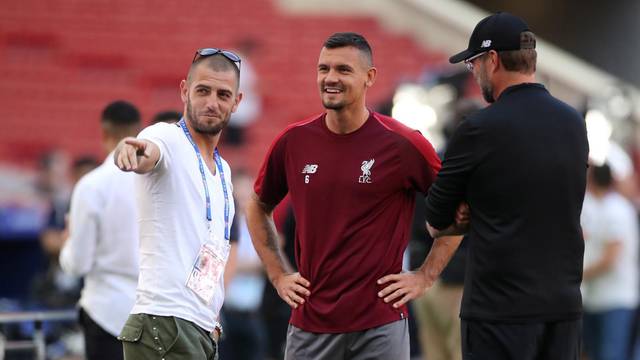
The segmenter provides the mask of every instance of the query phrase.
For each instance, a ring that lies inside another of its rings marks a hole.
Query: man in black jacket
[[[380,281],[389,284],[379,295],[386,301],[405,302],[427,290],[433,283],[459,244],[460,237],[441,237],[445,235],[468,233],[469,250],[461,314],[463,359],[567,360],[579,358],[582,310],[580,288],[584,245],[580,225],[580,216],[585,189],[588,146],[584,121],[574,109],[551,96],[544,86],[535,82],[536,52],[534,35],[523,20],[508,13],[498,13],[483,19],[473,31],[467,49],[449,59],[452,64],[464,61],[478,83],[489,106],[469,118],[458,127],[447,150],[438,178],[430,190],[426,202],[426,216],[431,234],[437,238],[425,262],[417,272],[387,276]]]

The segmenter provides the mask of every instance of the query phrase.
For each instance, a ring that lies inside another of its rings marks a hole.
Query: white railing
[[[12,323],[34,323],[34,328],[33,339],[24,341],[15,341],[7,340],[0,332],[0,360],[3,360],[7,351],[28,350],[33,350],[37,360],[44,360],[46,357],[46,348],[45,335],[43,329],[43,323],[50,321],[73,321],[77,319],[77,310],[67,310],[65,311],[40,311],[18,312],[12,312],[0,313],[0,325]]]

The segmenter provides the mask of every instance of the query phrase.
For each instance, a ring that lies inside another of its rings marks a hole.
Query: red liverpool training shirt
[[[324,333],[338,333],[359,331],[383,325],[406,317],[406,308],[395,309],[376,295],[383,288],[375,283],[382,276],[401,272],[403,254],[408,242],[416,192],[426,193],[441,166],[439,159],[430,143],[418,132],[403,125],[391,118],[374,112],[357,131],[344,135],[335,134],[326,127],[325,114],[290,126],[273,142],[255,185],[255,191],[264,203],[275,205],[289,192],[296,219],[296,235],[295,250],[297,266],[301,275],[310,281],[310,295],[304,305],[292,311],[291,324],[306,331]]]

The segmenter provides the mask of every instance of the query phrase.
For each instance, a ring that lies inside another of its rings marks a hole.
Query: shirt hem
[[[208,325],[192,316],[184,313],[180,313],[175,311],[165,311],[157,309],[138,309],[134,308],[131,312],[131,314],[144,314],[160,316],[171,316],[185,320],[191,322],[209,332],[213,331],[215,326],[215,319]]]
[[[382,326],[398,321],[408,319],[407,311],[403,311],[403,312],[393,316],[394,317],[387,317],[381,320],[364,324],[360,326],[339,328],[328,327],[308,326],[296,321],[291,318],[289,322],[292,325],[306,332],[328,334],[336,334],[343,333],[358,332],[363,331]]]

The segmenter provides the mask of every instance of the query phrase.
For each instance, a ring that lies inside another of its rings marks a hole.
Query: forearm
[[[435,228],[428,223],[427,222],[427,227],[428,231],[432,238],[436,239],[437,238],[449,236],[456,236],[463,235],[467,233],[469,228],[469,223],[464,224],[454,224],[445,229],[439,230]]]
[[[430,287],[435,282],[442,272],[459,246],[463,238],[462,236],[445,236],[434,239],[432,247],[423,264],[418,270],[424,274]]]
[[[47,229],[42,233],[41,238],[41,244],[47,253],[55,256],[59,255],[61,250],[64,245],[66,239],[64,237],[64,231],[56,229]]]
[[[293,272],[290,265],[284,256],[281,250],[279,238],[272,216],[272,209],[268,208],[255,197],[249,201],[246,210],[247,222],[254,247],[264,265],[268,278],[272,282],[283,274]]]
[[[599,276],[605,274],[610,271],[613,266],[614,262],[608,259],[604,258],[599,261],[584,269],[583,274],[583,280],[590,280]]]
[[[593,279],[605,272],[604,268],[600,266],[591,266],[583,270],[583,281],[588,281]]]

